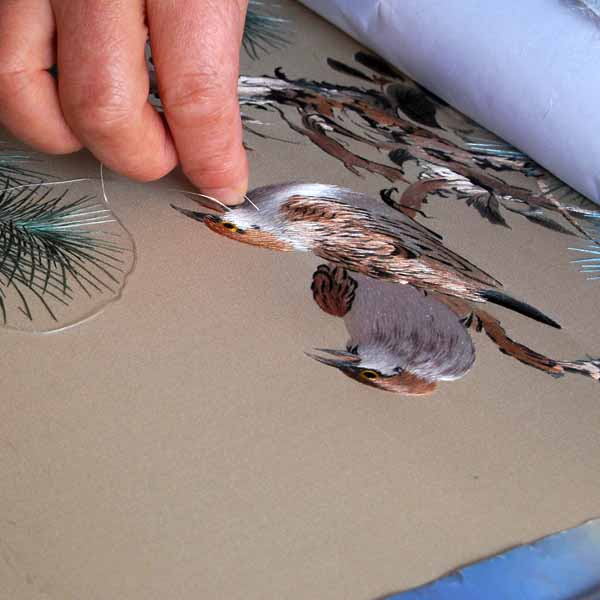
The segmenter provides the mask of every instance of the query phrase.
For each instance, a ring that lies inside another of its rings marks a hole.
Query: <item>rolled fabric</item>
[[[439,2],[423,0],[300,0],[307,6],[323,16],[447,102],[525,153],[562,180],[594,201],[600,204],[600,71],[600,22],[595,11],[595,0],[514,0],[510,1],[450,0]]]

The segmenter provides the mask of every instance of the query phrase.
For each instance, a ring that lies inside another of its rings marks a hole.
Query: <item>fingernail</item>
[[[240,204],[244,201],[247,190],[247,185],[241,185],[237,187],[207,188],[201,188],[202,193],[215,198],[228,205],[235,205]]]

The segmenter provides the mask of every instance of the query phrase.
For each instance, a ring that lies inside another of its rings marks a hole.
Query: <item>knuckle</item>
[[[66,103],[69,111],[82,129],[88,132],[108,133],[117,132],[127,128],[131,122],[132,115],[137,111],[137,107],[122,87],[116,86],[100,86],[96,84],[69,91],[61,95],[66,97]]]
[[[3,72],[0,65],[0,97],[5,97],[9,98],[12,96],[22,93],[30,85],[31,81],[30,74],[23,70],[10,72]]]
[[[0,48],[0,73],[6,76],[11,75],[22,70],[21,64],[14,59],[14,54],[6,51]]]
[[[0,73],[9,75],[10,74],[24,70],[25,66],[20,52],[15,48],[13,44],[8,41],[5,36],[0,36]]]
[[[169,82],[169,86],[162,95],[163,106],[166,112],[174,116],[188,117],[205,121],[212,121],[219,122],[230,118],[237,109],[237,97],[233,88],[231,89],[218,79],[222,77],[217,73],[206,73],[178,78],[174,81]]]

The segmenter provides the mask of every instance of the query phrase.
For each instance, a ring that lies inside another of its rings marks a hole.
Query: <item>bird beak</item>
[[[353,362],[358,362],[360,359],[357,354],[347,351],[335,349],[331,349],[315,348],[315,351],[328,354],[335,357],[349,360]]]
[[[186,197],[198,204],[202,207],[207,209],[212,210],[220,214],[225,214],[230,208],[213,198],[199,193],[190,193],[192,192],[184,194]]]
[[[205,222],[205,218],[210,217],[216,218],[215,214],[196,211],[193,211],[179,207],[171,203],[171,207],[190,218],[201,222]]]
[[[360,361],[359,357],[353,353],[341,350],[329,349],[314,349],[318,352],[328,354],[332,356],[332,358],[327,357],[312,353],[305,353],[306,355],[323,364],[340,369],[347,368],[351,368],[356,366],[356,363]]]
[[[219,215],[225,214],[228,207],[219,203],[218,201],[208,196],[203,195],[199,193],[185,193],[184,195],[202,207],[215,212]],[[171,207],[183,214],[197,221],[204,222],[206,217],[217,217],[213,213],[187,210],[171,204]]]

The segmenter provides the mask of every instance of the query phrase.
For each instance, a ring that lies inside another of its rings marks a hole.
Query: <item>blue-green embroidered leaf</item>
[[[0,191],[0,323],[19,329],[40,330],[57,329],[88,317],[107,301],[118,296],[133,262],[132,241],[106,205],[90,195],[72,196],[68,191],[58,192],[42,184],[13,186],[5,184]]]
[[[251,58],[256,59],[263,53],[267,53],[272,49],[279,49],[289,44],[290,24],[289,20],[279,17],[273,14],[273,8],[277,8],[271,3],[260,0],[250,0],[245,25],[243,40],[244,49]]]

